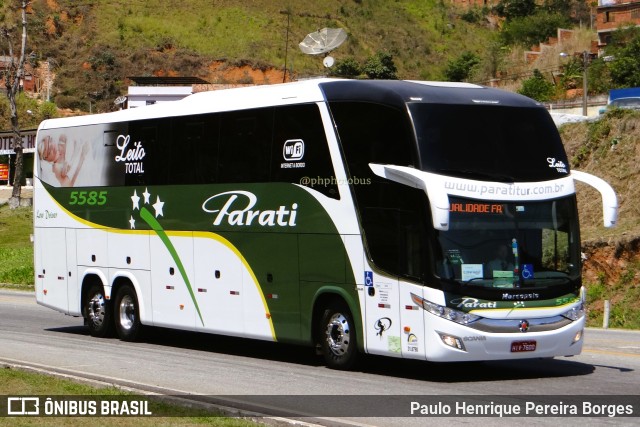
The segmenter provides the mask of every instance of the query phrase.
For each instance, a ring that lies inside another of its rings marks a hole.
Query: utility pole
[[[588,108],[587,103],[588,93],[587,95],[588,89],[588,82],[587,71],[589,59],[589,53],[586,49],[582,54],[583,58],[583,94],[582,105],[583,103],[582,114],[584,116],[588,116]]]
[[[283,75],[283,83],[287,82],[286,81],[287,67],[288,52],[289,40],[290,25],[291,11],[288,7],[286,10],[283,10],[279,12],[282,14],[288,15],[287,16],[286,41],[285,42],[285,55]]]

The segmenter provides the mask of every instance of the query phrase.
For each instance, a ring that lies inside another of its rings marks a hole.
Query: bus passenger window
[[[339,199],[338,189],[325,134],[319,110],[316,104],[304,104],[279,107],[276,110],[271,165],[272,181],[305,185],[331,198]]]
[[[162,148],[162,138],[158,139],[160,134],[159,129],[162,124],[160,120],[144,120],[146,121],[131,122],[129,129],[130,142],[138,143],[143,147],[145,154],[141,162],[132,162],[125,174],[125,185],[143,185],[156,184],[155,180],[161,175],[159,172],[163,168],[158,163],[165,157],[161,154]]]
[[[273,108],[260,109],[223,113],[221,117],[220,146],[218,169],[218,182],[224,183],[268,182],[270,173],[270,167],[269,163],[273,123]]]
[[[171,176],[171,182],[175,184],[206,184],[216,182],[216,176],[218,149],[218,115],[207,115],[176,117],[172,122],[172,144],[180,151],[183,161],[172,161],[170,166]],[[167,152],[168,157],[173,159],[172,155]]]

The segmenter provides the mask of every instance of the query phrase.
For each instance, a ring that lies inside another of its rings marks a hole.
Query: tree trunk
[[[16,97],[20,89],[20,82],[24,75],[24,70],[27,36],[27,31],[26,10],[28,3],[26,0],[21,0],[21,24],[22,28],[20,57],[16,65],[13,50],[13,44],[9,33],[4,28],[3,32],[8,42],[10,61],[10,72],[5,75],[5,84],[9,101],[11,113],[11,122],[13,133],[13,148],[16,155],[12,195],[9,204],[12,207],[20,206],[21,186],[24,170],[23,150],[23,143],[20,131],[16,101]]]
[[[12,194],[12,199],[18,199],[9,205],[13,206],[17,200],[18,206],[21,194],[21,187],[23,172],[23,149],[22,138],[19,127],[16,100],[16,93],[10,90],[7,93],[10,102],[11,118],[11,122],[13,134],[13,139],[12,143],[15,154],[16,152]]]
[[[23,175],[23,149],[22,145],[13,147],[16,154],[15,161],[15,170],[13,179],[13,183],[12,196],[19,199],[21,195],[21,186]]]

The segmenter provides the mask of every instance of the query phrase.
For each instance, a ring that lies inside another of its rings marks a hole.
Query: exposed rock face
[[[635,236],[627,239],[618,239],[609,241],[605,240],[600,240],[583,242],[583,252],[587,258],[584,262],[583,267],[583,279],[586,283],[595,282],[604,279],[605,283],[615,283],[619,281],[621,274],[628,270],[631,264],[636,262],[640,262],[640,236]]]

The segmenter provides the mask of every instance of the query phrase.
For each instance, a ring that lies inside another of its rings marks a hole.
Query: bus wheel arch
[[[82,303],[82,314],[91,336],[103,338],[112,336],[114,327],[113,320],[113,313],[111,303],[109,299],[107,299],[103,282],[98,275],[90,274],[83,278],[81,299]]]
[[[345,300],[337,294],[323,294],[315,301],[313,313],[313,324],[314,338],[318,349],[328,367],[340,370],[349,370],[354,366],[359,354],[357,329],[351,309]]]
[[[141,322],[139,298],[133,283],[128,279],[124,277],[118,277],[114,283],[112,292],[115,296],[113,310],[115,330],[119,338],[124,341],[136,341],[140,338],[143,327]]]

